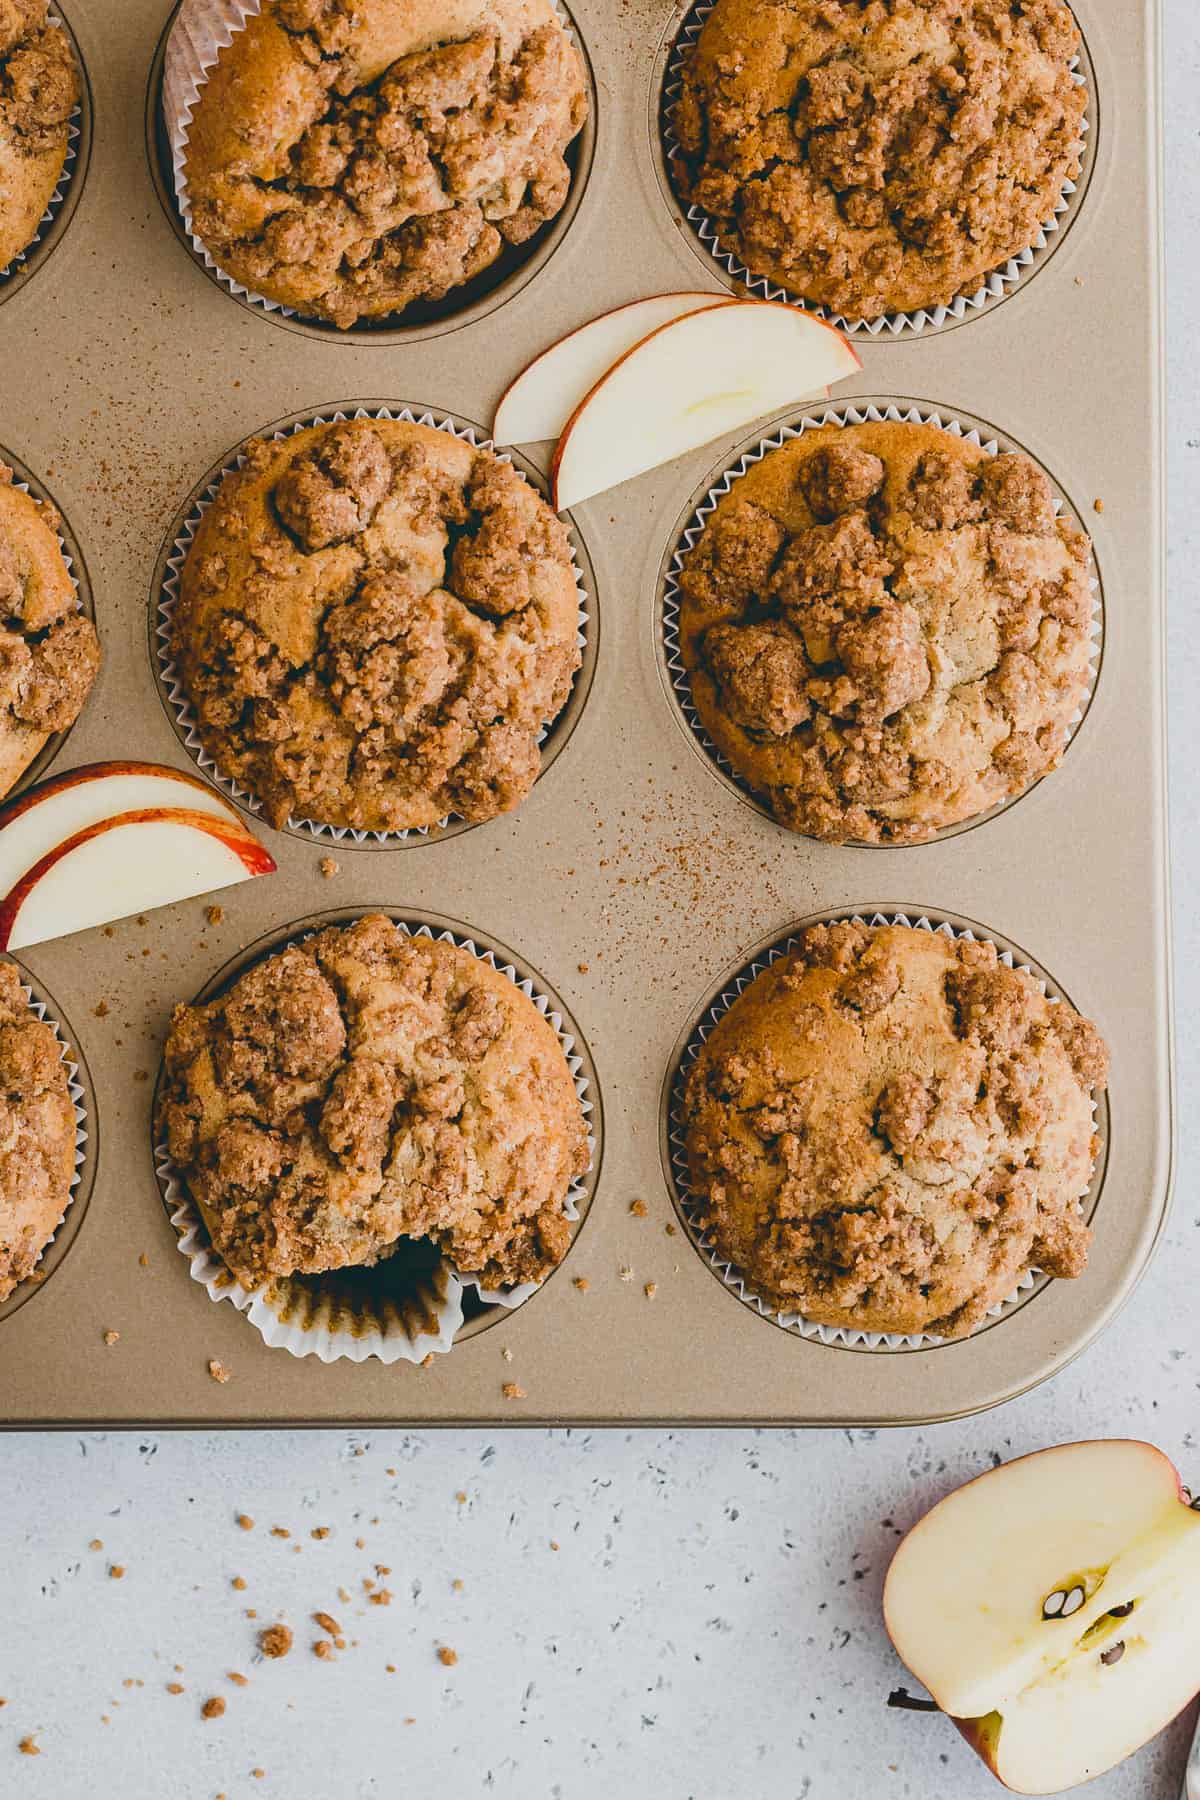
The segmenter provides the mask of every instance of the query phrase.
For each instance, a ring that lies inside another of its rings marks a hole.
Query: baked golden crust
[[[65,167],[69,140],[68,121],[80,98],[81,82],[69,40],[60,26],[47,24],[48,0],[0,0],[0,271],[7,267],[32,241]]]
[[[1058,764],[1088,689],[1092,617],[1088,538],[1056,509],[1043,471],[1019,452],[995,456],[933,425],[885,422],[809,429],[753,466],[721,500],[680,570],[680,644],[695,706],[706,730],[741,779],[793,830],[833,842],[917,843],[1017,795]]]
[[[723,249],[799,297],[856,320],[944,305],[978,289],[985,275],[1033,244],[1080,168],[1081,127],[1087,98],[1070,70],[1080,48],[1080,35],[1065,0],[717,0],[686,66],[674,121],[681,151],[677,172],[685,197],[711,218]]]
[[[779,1309],[850,1330],[964,1336],[1035,1267],[1062,1278],[1082,1274],[1091,1235],[1078,1210],[1097,1158],[1092,1097],[1105,1087],[1108,1054],[1097,1030],[1064,1001],[1049,1003],[1032,977],[998,963],[995,948],[901,926],[872,928],[848,923],[807,929],[797,951],[777,960],[748,987],[711,1032],[686,1083],[684,1120],[691,1187],[702,1199],[703,1225],[752,1290]]]
[[[431,1238],[460,1271],[479,1275],[487,1288],[543,1278],[563,1258],[571,1230],[562,1208],[570,1183],[588,1167],[586,1127],[565,1056],[550,1024],[512,981],[469,952],[444,941],[410,937],[382,915],[371,915],[346,928],[332,928],[251,968],[227,993],[203,1007],[177,1006],[166,1046],[161,1122],[172,1159],[203,1214],[214,1245],[230,1267],[249,1281],[375,1263],[404,1238]]]
[[[201,92],[189,130],[185,165],[194,229],[220,268],[256,293],[342,327],[400,312],[417,301],[439,300],[492,265],[507,246],[523,244],[562,209],[572,179],[563,154],[587,119],[584,69],[551,0],[266,0],[262,11],[231,39]]]
[[[56,535],[57,517],[53,508],[12,485],[13,472],[0,463],[0,796],[8,792],[53,734],[67,730],[80,713],[100,666],[100,649],[95,627],[79,609],[78,599]]]
[[[385,831],[428,826],[454,813],[477,822],[510,810],[525,797],[540,770],[539,732],[565,705],[580,657],[577,641],[579,603],[567,533],[540,495],[499,457],[439,430],[395,421],[363,419],[308,428],[286,439],[255,441],[241,470],[228,476],[204,516],[181,573],[173,652],[205,746],[220,770],[259,797],[276,826],[293,816],[335,826]]]
[[[52,1027],[39,1019],[28,1004],[15,966],[0,960],[0,1303],[31,1274],[67,1210],[75,1168],[75,1115],[61,1049]]]

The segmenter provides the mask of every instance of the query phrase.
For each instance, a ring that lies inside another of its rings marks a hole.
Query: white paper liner
[[[164,50],[162,113],[169,143],[174,195],[191,246],[217,281],[231,293],[263,311],[287,318],[302,316],[297,310],[258,294],[225,272],[216,262],[194,228],[186,168],[186,158],[190,127],[201,93],[221,53],[262,9],[263,0],[183,0]],[[561,15],[569,35],[574,36],[570,20]]]
[[[78,103],[69,116],[67,124],[68,141],[63,168],[32,239],[7,265],[0,269],[0,298],[6,282],[19,271],[34,253],[63,203],[74,175],[77,158],[76,144],[81,134],[82,103]],[[47,23],[67,30],[76,64],[80,64],[78,48],[63,19],[54,12],[47,15]]]
[[[181,1253],[188,1258],[192,1279],[203,1285],[213,1301],[229,1300],[253,1324],[270,1348],[284,1348],[297,1357],[314,1355],[326,1363],[344,1359],[360,1362],[374,1356],[384,1363],[423,1362],[428,1355],[449,1353],[463,1321],[463,1290],[473,1289],[484,1303],[513,1310],[526,1302],[541,1286],[536,1281],[501,1289],[484,1289],[477,1275],[461,1272],[443,1257],[422,1296],[438,1329],[414,1334],[399,1317],[389,1330],[350,1329],[283,1318],[272,1304],[271,1284],[249,1290],[213,1249],[201,1216],[163,1142],[154,1147],[155,1171]],[[396,926],[412,937],[450,943],[470,953],[513,982],[552,1026],[567,1063],[585,1121],[589,1159],[588,1175],[573,1180],[563,1200],[563,1215],[576,1223],[596,1156],[592,1123],[593,1106],[583,1062],[563,1018],[546,995],[491,950],[480,949],[469,936],[394,919]],[[274,956],[293,943],[304,943],[310,932],[266,952]]]
[[[32,1272],[17,1286],[4,1304],[8,1305],[27,1287],[39,1287],[38,1271],[68,1216],[71,1208],[77,1198],[89,1135],[84,1090],[79,1078],[79,1067],[70,1054],[70,1048],[61,1024],[50,1011],[47,1003],[37,999],[28,983],[23,981],[20,987],[26,1003],[36,1017],[52,1029],[60,1049],[60,1059],[66,1067],[69,1093],[75,1117],[74,1171],[69,1185],[67,1201],[53,1231],[40,1251]]]
[[[177,721],[181,740],[201,772],[227,796],[255,816],[263,816],[262,801],[232,778],[223,774],[201,741],[192,709],[172,656],[172,623],[182,571],[202,518],[228,475],[245,466],[246,452],[241,447],[222,466],[183,525],[167,559],[167,573],[158,597],[155,633],[155,660],[158,677]],[[442,431],[513,464],[513,457],[475,430],[428,411],[417,413],[408,407],[369,409],[361,407],[309,416],[272,436],[277,442],[317,425],[365,418],[406,422]],[[433,825],[390,831],[370,831],[289,817],[284,829],[305,834],[316,841],[386,846],[421,840],[460,821],[460,815],[450,814]],[[574,547],[570,545],[572,568],[580,602],[576,642],[583,656],[587,647],[589,597]],[[537,740],[543,745],[557,721],[545,723]]]
[[[975,292],[934,308],[888,314],[873,320],[850,318],[824,305],[806,301],[764,276],[754,275],[735,253],[722,248],[715,224],[696,205],[687,206],[684,216],[713,260],[756,297],[790,305],[830,322],[845,333],[878,337],[886,332],[895,337],[940,329],[973,316],[996,300],[1004,297],[1021,281],[1056,240],[1072,207],[1081,183],[1068,180],[1051,218],[1043,223],[1034,243],[988,274]],[[673,126],[684,66],[718,0],[697,0],[679,31],[669,59],[664,86],[661,124],[668,171],[675,157],[683,158]],[[1085,113],[1080,126],[1080,155],[1085,154],[1091,124]],[[1078,56],[1070,65],[1077,86],[1088,86]]]
[[[915,406],[902,410],[894,404],[884,407],[844,403],[815,414],[805,414],[797,424],[784,427],[741,456],[708,491],[677,544],[664,580],[661,624],[664,652],[673,694],[693,737],[731,785],[748,797],[765,816],[771,816],[762,799],[732,765],[708,733],[693,700],[689,673],[683,661],[679,632],[681,597],[679,579],[687,554],[694,548],[712,514],[742,476],[767,456],[812,429],[886,422],[932,425],[995,456],[1002,452],[1000,442],[950,416]],[[1103,651],[1104,609],[1094,550],[1089,557],[1089,581],[1093,603],[1088,689],[1068,724],[1065,754],[1091,706]],[[996,817],[1025,797],[1039,783],[1035,782],[979,814],[943,828],[929,838],[910,845],[877,844],[872,840],[846,840],[859,848],[922,848]],[[1054,493],[1054,509],[1059,517],[1068,509],[1062,495]],[[1055,772],[1049,769],[1038,781]]]
[[[796,1312],[782,1312],[753,1291],[732,1263],[724,1259],[698,1220],[704,1200],[691,1189],[681,1108],[687,1076],[712,1030],[748,986],[777,960],[801,947],[799,933],[790,933],[753,961],[712,1001],[690,1037],[673,1074],[669,1121],[671,1170],[680,1212],[693,1245],[729,1288],[757,1313],[806,1339],[830,1346],[866,1348],[873,1351],[914,1350],[970,1340],[943,1338],[933,1334],[890,1334],[817,1323]],[[875,913],[868,916],[859,913],[831,914],[823,923],[845,922],[874,927],[895,925],[969,942],[993,942],[985,936],[941,922],[935,924],[926,916]],[[1024,1275],[1011,1294],[988,1310],[988,1320],[1004,1318],[1030,1294],[1042,1272],[1033,1268]],[[1050,1004],[1059,1004],[1060,998],[1028,964],[1017,963],[1012,953],[994,944],[1002,964],[1030,975]],[[1078,1201],[1080,1209],[1094,1185],[1095,1167]]]

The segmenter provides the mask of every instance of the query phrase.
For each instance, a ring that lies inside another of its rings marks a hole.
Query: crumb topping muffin
[[[681,569],[680,645],[696,709],[709,735],[737,773],[785,827],[833,842],[917,843],[1012,798],[1058,764],[1089,688],[1092,618],[1088,537],[1057,510],[1048,478],[1030,459],[1016,452],[995,456],[933,425],[885,422],[809,429],[750,468],[719,503]]]
[[[797,949],[756,977],[711,1032],[688,1078],[683,1105],[690,1184],[703,1203],[703,1225],[752,1290],[778,1309],[849,1330],[964,1336],[1034,1268],[1062,1278],[1083,1273],[1091,1235],[1076,1205],[1090,1184],[1097,1152],[1092,1099],[1105,1087],[1108,1054],[1098,1031],[1065,1001],[1049,1002],[1031,976],[999,963],[995,947],[900,926],[874,927],[848,923],[808,928]]]
[[[166,1047],[162,1121],[170,1156],[202,1213],[216,1251],[248,1282],[376,1263],[403,1238],[430,1238],[461,1272],[479,1275],[485,1288],[542,1279],[565,1255],[571,1230],[562,1208],[570,1183],[588,1170],[587,1128],[566,1059],[551,1025],[513,982],[474,955],[448,942],[410,936],[379,914],[330,929],[251,968],[226,993],[203,1007],[176,1007]]]
[[[1080,168],[1085,91],[1071,73],[1082,42],[1066,0],[718,0],[686,64],[674,122],[681,153],[676,174],[685,197],[712,220],[722,248],[798,297],[856,320],[932,307],[976,291],[987,274],[1033,244]]]
[[[83,614],[56,532],[58,520],[55,510],[13,485],[13,471],[0,463],[0,797],[8,792],[53,734],[65,731],[75,722],[89,694],[100,664],[99,642],[92,622]]]
[[[48,0],[0,0],[0,271],[31,244],[65,167],[69,141],[68,121],[81,96],[81,81],[69,40],[61,26],[47,23]]]
[[[204,745],[221,771],[260,799],[275,826],[292,818],[380,832],[429,826],[453,813],[477,822],[514,809],[529,792],[540,770],[539,734],[564,707],[579,663],[579,600],[567,532],[535,489],[495,454],[435,429],[395,421],[362,419],[311,427],[285,439],[255,441],[241,470],[227,476],[199,526],[182,571],[173,629],[175,660]]]
[[[75,1169],[75,1115],[66,1068],[54,1030],[30,1009],[14,964],[0,960],[0,1303],[7,1299],[33,1271],[67,1210]]]
[[[223,51],[198,100],[188,133],[186,172],[194,230],[221,269],[256,293],[343,328],[446,296],[490,267],[509,246],[523,245],[562,210],[572,178],[563,153],[585,124],[588,101],[582,61],[549,0],[267,0]]]

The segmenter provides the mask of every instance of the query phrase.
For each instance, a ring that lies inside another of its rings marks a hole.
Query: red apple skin
[[[222,841],[240,858],[250,877],[275,873],[277,866],[269,851],[249,832],[232,819],[228,821],[182,808],[139,809],[117,815],[84,828],[46,854],[21,879],[0,904],[0,950],[7,950],[14,924],[30,892],[44,872],[72,850],[116,826],[148,822],[173,822],[188,825]],[[133,765],[140,770],[145,765]]]
[[[962,1719],[948,1713],[944,1714],[980,1757],[1006,1791],[1013,1791],[999,1774],[996,1765],[996,1754],[1003,1725],[1003,1716],[996,1711],[979,1718]],[[1076,1444],[1049,1447],[1045,1450],[1030,1453],[1001,1466],[1007,1468],[1057,1450],[1069,1450],[1100,1442],[1127,1444],[1149,1453],[1169,1470],[1181,1504],[1191,1510],[1187,1489],[1177,1468],[1164,1453],[1144,1440],[1117,1439],[1113,1440],[1082,1440]],[[951,1491],[925,1513],[910,1529],[893,1554],[893,1560],[908,1537],[923,1528],[945,1502],[977,1482],[987,1480],[997,1473],[997,1469],[989,1469]],[[885,1627],[899,1655],[888,1621],[888,1579],[884,1578],[883,1611]],[[919,1671],[910,1669],[915,1679],[926,1686]],[[1152,1736],[1172,1722],[1165,1718]],[[936,1691],[929,1689],[934,1699],[938,1699]]]
[[[560,510],[558,489],[559,473],[567,444],[581,414],[594,395],[630,357],[663,332],[673,329],[679,321],[670,321],[642,339],[617,360],[593,386],[578,405],[565,426],[554,453],[549,472],[552,504],[556,512]],[[849,351],[861,372],[862,363],[857,351],[847,338],[826,322],[806,314],[813,322],[832,332]],[[742,305],[770,306],[790,312],[798,310],[783,302],[761,301],[740,301]],[[699,309],[686,317],[696,318],[729,304],[728,297],[723,301],[714,295],[714,306]]]
[[[0,830],[11,821],[25,813],[30,807],[52,793],[72,788],[86,781],[104,777],[126,775],[147,775],[172,779],[206,792],[214,791],[204,781],[189,773],[164,765],[155,765],[142,762],[116,760],[82,765],[41,782],[26,790],[0,810]]]

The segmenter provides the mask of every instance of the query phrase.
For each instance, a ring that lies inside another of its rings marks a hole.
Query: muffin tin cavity
[[[1081,171],[1075,182],[1068,182],[1052,215],[1045,220],[1034,242],[991,272],[974,292],[928,309],[892,313],[870,320],[849,317],[802,299],[774,281],[749,269],[732,248],[724,246],[712,221],[682,197],[678,179],[679,147],[674,123],[685,64],[717,0],[679,0],[656,57],[648,105],[650,152],[662,197],[673,217],[685,227],[684,237],[708,271],[737,295],[783,302],[811,312],[870,342],[885,343],[902,337],[952,329],[975,318],[1027,287],[1065,240],[1084,204],[1096,161],[1101,111],[1092,59],[1081,27],[1081,48],[1072,70],[1075,81],[1086,89],[1087,102],[1082,139]]]
[[[540,1282],[485,1292],[473,1277],[457,1272],[429,1239],[404,1240],[398,1254],[370,1268],[349,1268],[318,1275],[277,1278],[256,1289],[243,1285],[214,1252],[198,1210],[170,1159],[158,1125],[165,1072],[160,1064],[152,1116],[153,1160],[161,1198],[193,1277],[216,1300],[228,1299],[261,1333],[268,1345],[329,1362],[345,1359],[420,1362],[501,1321],[507,1314],[532,1302],[563,1270],[583,1228],[600,1175],[603,1150],[603,1108],[595,1065],[580,1028],[545,978],[504,945],[473,929],[433,913],[379,904],[313,914],[263,936],[222,967],[193,999],[200,1006],[223,994],[254,965],[326,928],[348,926],[370,912],[385,914],[412,936],[449,941],[491,965],[527,995],[552,1027],[563,1050],[585,1120],[591,1167],[567,1189],[562,1211],[571,1224],[570,1242],[562,1261]]]
[[[258,317],[318,340],[380,347],[426,341],[484,319],[521,293],[543,270],[563,244],[582,206],[592,171],[597,142],[597,86],[585,38],[565,4],[556,0],[556,8],[582,60],[588,104],[588,120],[564,153],[571,176],[570,190],[562,209],[523,245],[507,247],[498,260],[476,277],[439,300],[414,303],[400,315],[373,321],[364,319],[345,329],[320,320],[313,320],[251,294],[220,271],[189,235],[176,195],[171,146],[162,114],[163,76],[166,45],[180,7],[176,5],[160,37],[151,66],[144,111],[145,149],[152,181],[170,226],[198,268],[229,297]]]
[[[663,1171],[676,1214],[693,1249],[728,1293],[775,1330],[829,1348],[879,1354],[959,1350],[1013,1319],[1052,1286],[1050,1277],[1035,1271],[1026,1274],[1010,1297],[989,1311],[986,1322],[968,1336],[950,1341],[928,1335],[902,1336],[817,1324],[796,1314],[782,1314],[751,1290],[737,1269],[722,1258],[698,1221],[699,1200],[690,1187],[682,1119],[683,1094],[688,1074],[710,1032],[748,986],[765,968],[798,947],[799,934],[812,925],[849,921],[871,925],[893,924],[994,944],[1004,963],[1030,973],[1050,999],[1072,1003],[1065,990],[1025,951],[998,933],[958,915],[912,907],[867,907],[818,912],[800,920],[784,936],[765,939],[743,959],[724,972],[693,1011],[672,1052],[660,1102],[660,1152]],[[1105,1092],[1094,1105],[1098,1148],[1090,1186],[1079,1207],[1087,1224],[1095,1226],[1107,1167],[1110,1137],[1110,1104]]]
[[[483,428],[457,416],[368,399],[313,414],[294,414],[249,435],[206,473],[187,498],[169,528],[155,567],[148,618],[149,653],[160,699],[181,744],[203,774],[253,817],[262,818],[262,804],[238,783],[220,773],[197,735],[193,713],[172,660],[170,638],[172,613],[178,598],[179,576],[200,519],[227,474],[243,466],[246,446],[256,437],[286,438],[313,425],[358,418],[398,419],[443,431],[479,447],[491,447]],[[564,749],[583,713],[597,665],[599,634],[593,567],[578,528],[566,517],[579,600],[578,643],[581,660],[565,705],[542,735],[539,783]],[[383,849],[424,844],[464,833],[495,821],[472,822],[453,815],[433,826],[403,831],[375,832],[291,818],[283,830],[307,841],[348,848]],[[545,478],[516,450],[496,452],[545,497]]]
[[[1082,516],[1046,467],[1018,442],[989,423],[961,412],[882,396],[790,415],[766,438],[745,441],[725,466],[714,470],[691,497],[672,534],[660,569],[656,615],[656,645],[660,674],[677,722],[695,751],[704,758],[709,769],[747,805],[776,824],[767,806],[749,789],[711,739],[697,711],[680,649],[680,573],[685,556],[695,546],[721,499],[735,490],[739,479],[771,453],[810,430],[830,425],[857,425],[870,422],[906,422],[940,427],[952,437],[980,446],[992,457],[1003,451],[1017,451],[1030,458],[1049,479],[1057,512],[1086,531]],[[1100,679],[1104,647],[1104,591],[1094,548],[1087,567],[1093,603],[1089,686],[1084,701],[1071,725],[1064,762],[1080,736]],[[1061,764],[982,814],[943,828],[919,843],[898,846],[849,840],[856,848],[922,848],[974,830],[1012,809],[1061,771]]]
[[[66,1014],[43,983],[18,963],[17,969],[30,1006],[36,1016],[52,1026],[59,1041],[68,1072],[69,1092],[74,1107],[76,1128],[75,1169],[67,1210],[40,1258],[32,1275],[19,1285],[0,1306],[0,1327],[42,1291],[61,1267],[81,1234],[90,1201],[96,1173],[99,1128],[94,1090],[85,1057]]]
[[[58,6],[52,4],[48,19],[64,31],[71,44],[80,78],[80,98],[70,117],[68,125],[68,146],[63,170],[32,242],[0,270],[0,305],[15,296],[48,261],[67,231],[83,193],[91,156],[93,128],[93,103],[88,71],[69,21]]]
[[[12,451],[0,444],[0,461],[13,469],[15,485],[29,493],[34,500],[52,505],[58,515],[56,534],[78,598],[79,610],[95,625],[96,619],[92,587],[86,563],[77,538],[53,493]],[[46,775],[74,728],[74,724],[64,731],[51,734],[41,749],[4,798],[10,800]],[[104,651],[104,636],[101,632],[101,650]],[[91,699],[90,695],[83,708],[84,713]]]

